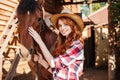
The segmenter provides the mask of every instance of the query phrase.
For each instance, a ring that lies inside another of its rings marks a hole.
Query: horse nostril
[[[29,48],[30,54],[34,54],[35,51],[34,48],[30,48],[30,50]]]

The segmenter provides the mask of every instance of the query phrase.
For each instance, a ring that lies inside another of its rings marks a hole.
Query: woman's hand
[[[39,42],[41,39],[40,35],[31,27],[28,28],[29,33],[33,38],[36,42],[37,43],[39,44]]]
[[[34,59],[35,63],[37,60],[40,64],[43,60],[43,57],[42,56],[38,51],[36,56],[36,54],[34,55]]]
[[[52,65],[51,64],[51,60],[53,60],[53,57],[47,48],[45,44],[42,40],[40,35],[31,27],[30,26],[28,30],[29,32],[29,33],[33,38],[39,46],[45,58],[50,65],[51,67]]]
[[[39,59],[38,55],[35,54],[34,56],[34,60],[36,63]]]

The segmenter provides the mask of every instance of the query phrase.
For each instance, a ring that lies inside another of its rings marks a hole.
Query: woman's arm
[[[55,67],[54,66],[52,62],[53,62],[52,59],[53,61],[53,56],[51,54],[42,40],[39,34],[31,27],[30,26],[28,30],[29,32],[29,33],[33,38],[36,42],[36,44],[37,42],[39,46],[43,53],[43,54],[47,61],[50,65],[51,67]]]

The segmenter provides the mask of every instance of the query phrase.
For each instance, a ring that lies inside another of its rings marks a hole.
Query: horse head
[[[34,47],[35,43],[33,39],[29,34],[28,31],[28,27],[32,26],[37,32],[40,32],[42,28],[39,28],[43,26],[39,25],[42,23],[43,18],[43,14],[42,5],[43,1],[41,0],[36,1],[34,0],[20,0],[19,4],[17,8],[18,25],[18,31],[20,38],[19,36],[20,42],[20,43],[24,45],[30,52],[30,53],[34,53]]]
[[[31,26],[38,32],[47,47],[51,52],[53,48],[52,47],[54,44],[56,40],[57,36],[54,32],[52,32],[45,23],[45,21],[43,19],[43,11],[42,4],[45,2],[42,0],[20,0],[20,2],[17,8],[17,14],[18,22],[18,26],[19,40],[22,45],[21,51],[21,55],[24,60],[29,57],[29,55],[36,53],[36,51],[42,54],[43,55],[40,48],[37,44],[29,34],[28,32],[28,28]],[[41,75],[40,76],[41,80],[52,80],[53,78],[52,79],[52,74],[50,72],[49,73],[47,69],[43,68],[43,66],[38,66],[41,68],[40,71]],[[33,64],[32,59],[30,59],[30,61],[28,63],[30,67],[34,74],[36,72],[35,68]],[[45,60],[44,56],[43,57]],[[29,54],[30,53],[32,54]]]

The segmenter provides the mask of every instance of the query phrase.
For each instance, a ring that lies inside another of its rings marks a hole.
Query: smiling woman
[[[79,80],[79,78],[82,74],[84,61],[84,43],[82,39],[82,33],[84,25],[82,19],[81,20],[80,16],[73,14],[56,14],[50,17],[52,24],[53,22],[54,27],[58,29],[59,31],[58,37],[57,41],[55,45],[55,49],[53,51],[51,56],[51,53],[49,51],[41,38],[41,36],[31,27],[29,27],[29,33],[33,38],[39,46],[42,51],[45,58],[48,62],[50,65],[52,69],[53,75],[53,79],[56,80]]]

